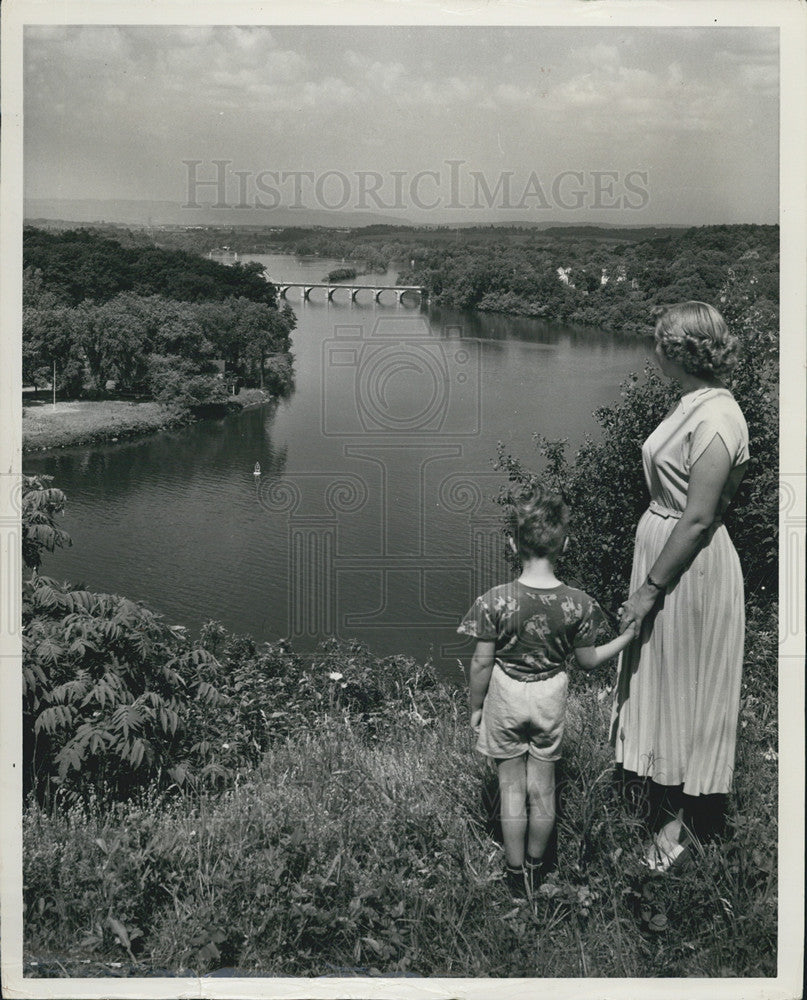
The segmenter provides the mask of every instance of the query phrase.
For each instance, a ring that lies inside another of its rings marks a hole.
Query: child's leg
[[[526,794],[527,784],[527,773],[524,755],[514,758],[497,760],[502,830],[506,861],[509,866],[513,868],[522,866],[524,862],[525,846],[525,836],[527,825]]]
[[[533,858],[542,858],[555,823],[555,765],[553,761],[543,761],[528,755],[526,770],[526,788],[529,805],[529,817],[527,833],[527,852]]]

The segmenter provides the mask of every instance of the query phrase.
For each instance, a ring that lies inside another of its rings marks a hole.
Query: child
[[[568,679],[564,663],[572,651],[579,665],[590,670],[618,654],[635,636],[635,626],[605,645],[595,647],[594,642],[602,613],[594,600],[582,591],[566,586],[555,577],[553,565],[567,544],[568,509],[559,494],[544,493],[515,505],[510,545],[521,559],[522,571],[517,580],[495,587],[477,599],[457,630],[478,640],[470,664],[469,697],[472,729],[478,734],[477,749],[497,763],[507,883],[514,900],[532,896],[540,882],[543,856],[555,822],[555,768],[564,727]]]

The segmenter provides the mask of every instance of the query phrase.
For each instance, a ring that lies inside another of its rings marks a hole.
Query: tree
[[[102,335],[98,346],[102,360],[102,368],[107,377],[114,379],[118,389],[131,389],[142,385],[146,378],[147,361],[150,345],[147,325],[139,310],[132,307],[135,296],[128,294],[118,296],[97,306],[97,323]],[[105,382],[97,388],[102,392],[105,388]]]
[[[265,364],[268,357],[275,355],[288,353],[290,346],[289,335],[296,321],[294,312],[288,304],[279,312],[256,303],[244,303],[238,313],[237,332],[241,347],[241,353],[248,367],[259,370],[260,388],[264,387]]]
[[[77,307],[68,311],[68,316],[72,337],[85,358],[90,379],[94,389],[99,394],[104,394],[107,381],[114,378],[115,370],[108,348],[104,318],[101,307],[87,299]]]
[[[54,362],[57,369],[57,383],[62,394],[73,396],[81,392],[84,379],[84,361],[80,350],[75,342],[70,322],[70,312],[58,295],[47,288],[43,282],[41,272],[32,268],[26,268],[23,275],[22,374],[24,384],[31,384],[37,387],[52,381]]]

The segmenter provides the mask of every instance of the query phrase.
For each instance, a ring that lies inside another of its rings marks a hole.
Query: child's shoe
[[[505,881],[507,889],[513,902],[519,904],[526,902],[528,898],[528,893],[525,875],[525,870],[523,866],[513,866],[507,865],[505,871]]]
[[[539,858],[535,858],[528,854],[525,859],[524,874],[528,897],[531,901],[535,899],[537,895],[545,873],[545,866],[543,857]]]

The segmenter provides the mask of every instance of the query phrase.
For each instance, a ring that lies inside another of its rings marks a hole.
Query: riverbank
[[[203,418],[195,416],[188,410],[151,401],[102,400],[98,401],[78,400],[57,402],[55,409],[50,402],[35,401],[24,403],[22,425],[22,453],[51,450],[64,447],[102,443],[149,434],[188,424]],[[243,409],[263,404],[272,400],[270,393],[260,389],[243,389],[230,399]]]

